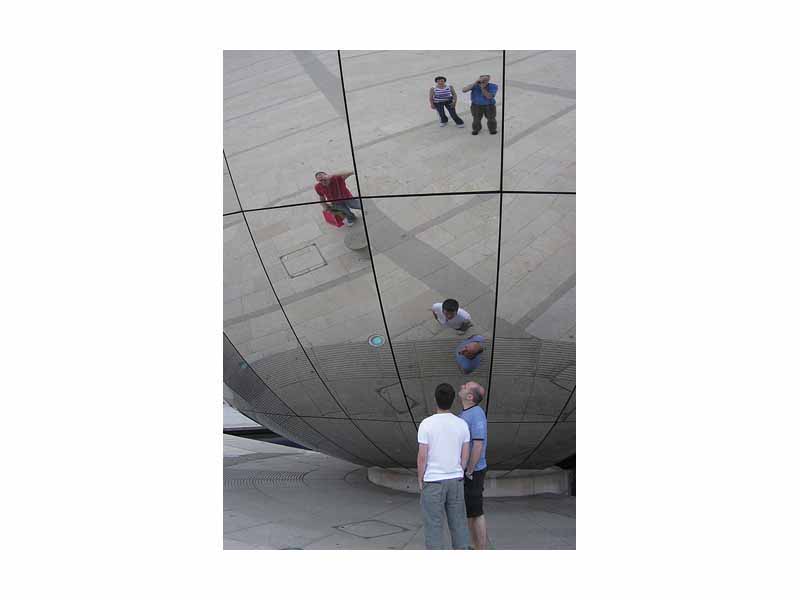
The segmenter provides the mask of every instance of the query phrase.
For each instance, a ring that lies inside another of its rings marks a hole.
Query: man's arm
[[[478,81],[469,84],[463,88],[462,92],[466,92],[464,93],[471,91],[475,85],[478,85]]]
[[[427,464],[428,444],[419,443],[418,445],[419,447],[417,461],[418,481],[419,489],[422,490],[423,484],[423,479],[425,472]]]
[[[463,443],[461,453],[461,466],[465,471],[468,464],[469,453],[469,449],[470,443],[468,441]]]
[[[429,91],[429,102],[432,109],[435,109],[434,100],[434,89],[432,86]]]
[[[454,109],[455,109],[457,101],[457,94],[453,86],[451,84],[450,88],[452,96],[452,105]]]
[[[472,451],[470,455],[466,470],[466,474],[471,477],[475,467],[479,460],[481,455],[482,447],[483,449],[484,440],[476,440],[472,440],[473,444]]]
[[[325,208],[332,209],[336,209],[336,208],[335,204],[331,201],[327,200],[324,196],[320,195],[319,194],[319,199]]]
[[[481,90],[482,94],[485,98],[490,99],[494,98],[495,94],[490,92],[489,89],[489,85],[487,82],[486,86],[481,86]]]
[[[335,173],[331,175],[331,177],[335,176],[339,176],[343,178],[343,179],[347,179],[349,176],[353,175],[353,171],[342,171],[344,172]]]

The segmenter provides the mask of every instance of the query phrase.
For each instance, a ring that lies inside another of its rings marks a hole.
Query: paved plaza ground
[[[229,550],[242,549],[395,549],[424,550],[424,533],[418,495],[399,492],[376,486],[367,480],[365,468],[314,452],[224,434],[224,548]],[[575,497],[547,495],[522,498],[489,498],[484,501],[492,549],[575,549]]]

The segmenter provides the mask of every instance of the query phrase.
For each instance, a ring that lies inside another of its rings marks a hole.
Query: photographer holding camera
[[[495,84],[489,83],[490,75],[481,75],[475,82],[464,87],[462,91],[465,92],[471,91],[471,112],[473,117],[472,130],[472,135],[478,135],[481,128],[481,121],[483,116],[486,116],[488,129],[492,135],[497,133],[496,109],[495,96],[499,87]]]

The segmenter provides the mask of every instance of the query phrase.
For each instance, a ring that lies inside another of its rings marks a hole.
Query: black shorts
[[[484,514],[483,507],[483,502],[484,480],[488,469],[485,468],[479,471],[474,471],[471,479],[464,477],[464,492],[467,517],[472,518],[478,517]]]

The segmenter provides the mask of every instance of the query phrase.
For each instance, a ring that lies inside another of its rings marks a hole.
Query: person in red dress
[[[352,226],[356,217],[351,209],[363,210],[360,201],[353,197],[345,182],[345,180],[354,173],[347,171],[328,175],[325,171],[320,171],[315,174],[317,182],[314,188],[319,197],[320,201],[324,202],[329,210],[343,214],[345,218],[345,225]]]

